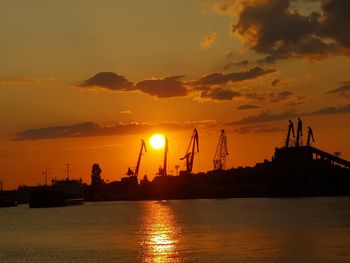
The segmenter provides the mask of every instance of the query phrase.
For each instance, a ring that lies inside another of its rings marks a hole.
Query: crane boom
[[[139,170],[141,161],[142,153],[143,155],[143,149],[146,153],[147,151],[146,145],[144,140],[142,138],[141,142],[141,146],[140,151],[138,157],[137,164],[135,170],[136,171],[132,171],[130,167],[129,168],[127,174],[127,175],[137,177],[138,175]]]
[[[292,133],[293,138],[295,137],[294,130],[294,124],[290,119],[289,122],[287,137],[286,140],[285,147],[288,148],[290,143],[290,137]]]
[[[315,142],[312,128],[310,127],[308,127],[308,135],[307,142],[307,146],[311,146],[310,145],[312,139],[312,142]]]
[[[194,161],[195,149],[198,154],[199,150],[199,138],[198,133],[196,129],[195,128],[190,141],[190,142],[185,155],[184,157],[180,158],[180,160],[182,160],[186,159],[186,169],[185,173],[190,174],[192,173],[193,163]]]
[[[299,147],[301,145],[302,135],[303,137],[302,130],[302,122],[300,118],[298,118],[297,134],[296,143],[296,145],[294,146]]]
[[[168,139],[169,138],[165,137],[164,154],[163,168],[161,167],[159,168],[159,172],[158,174],[162,176],[167,176],[167,162],[168,146]]]
[[[227,142],[227,138],[224,130],[221,130],[221,134],[219,140],[216,150],[213,162],[214,164],[214,170],[222,170],[226,168],[226,157],[228,154]]]

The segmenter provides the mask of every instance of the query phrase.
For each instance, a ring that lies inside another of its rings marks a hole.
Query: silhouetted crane
[[[180,172],[180,175],[191,174],[192,172],[194,158],[195,152],[195,148],[197,153],[199,152],[199,140],[198,133],[196,129],[195,128],[190,141],[190,142],[185,155],[184,157],[180,158],[180,160],[182,160],[186,159],[186,170]]]
[[[302,130],[302,122],[300,118],[298,118],[297,134],[296,143],[296,145],[294,146],[298,147],[302,145],[302,135],[303,137]]]
[[[137,177],[138,175],[139,170],[140,166],[141,159],[143,152],[144,149],[146,153],[147,152],[146,145],[143,139],[141,141],[141,146],[137,162],[137,164],[134,172],[129,166],[127,173],[127,175],[133,177]]]
[[[160,166],[159,168],[158,175],[161,176],[166,176],[167,174],[167,162],[168,146],[168,139],[169,138],[165,137],[164,154],[164,158],[163,167]]]
[[[227,138],[224,130],[221,130],[221,134],[219,140],[216,150],[213,162],[214,166],[214,170],[222,170],[226,168],[226,157],[228,154],[227,142]]]
[[[288,148],[290,143],[290,136],[292,133],[293,138],[295,138],[294,129],[294,125],[292,121],[290,119],[289,122],[287,137],[286,140],[285,147]]]
[[[308,126],[308,135],[307,142],[307,146],[308,146],[312,145],[310,144],[311,142],[311,138],[313,143],[314,142],[315,142],[314,138],[313,131],[310,126],[309,128]]]

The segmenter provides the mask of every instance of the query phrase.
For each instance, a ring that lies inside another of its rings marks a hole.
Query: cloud
[[[242,66],[246,66],[249,65],[249,61],[248,60],[244,60],[239,62],[234,62],[226,64],[223,69],[226,70],[234,66],[238,66],[238,67]]]
[[[247,110],[260,108],[260,107],[256,105],[247,104],[245,105],[241,105],[236,108],[238,110]]]
[[[202,48],[203,49],[207,49],[211,47],[213,43],[216,38],[216,32],[214,32],[210,33],[211,34],[205,36],[203,40],[201,41],[200,45]]]
[[[37,128],[25,130],[17,133],[15,139],[16,140],[31,140],[54,139],[66,138],[87,137],[101,136],[118,135],[123,135],[142,134],[146,132],[152,132],[162,130],[190,130],[196,127],[206,128],[207,127],[215,127],[217,121],[213,120],[199,120],[195,121],[175,122],[151,123],[139,123],[135,122],[125,123],[120,123],[109,125],[103,125],[93,122],[87,122],[70,125],[63,125]]]
[[[265,111],[261,111],[258,115],[254,115],[248,116],[237,121],[230,123],[233,124],[237,124],[242,125],[259,123],[263,123],[276,121],[289,119],[294,118],[298,116],[309,115],[320,115],[337,114],[350,113],[350,104],[347,105],[334,107],[325,107],[316,111],[307,113],[297,113],[296,111],[292,110],[285,111],[281,113],[272,113]]]
[[[247,71],[226,74],[218,73],[212,73],[197,80],[185,81],[180,80],[185,76],[172,76],[161,78],[151,78],[135,82],[129,80],[125,77],[112,72],[101,72],[77,85],[79,88],[94,90],[99,89],[119,92],[120,91],[124,92],[139,91],[157,98],[161,98],[182,97],[191,95],[195,91],[202,91],[201,98],[211,98],[215,100],[229,100],[239,95],[237,92],[217,86],[226,84],[229,82],[238,82],[253,79],[276,72],[276,69],[263,69],[258,66]]]
[[[325,93],[330,94],[337,94],[342,97],[348,99],[350,99],[350,82],[343,82],[339,83],[341,84],[339,88],[331,90]]]
[[[335,114],[350,113],[350,104],[347,104],[349,105],[334,107],[326,107],[318,110],[311,113],[309,114],[312,115],[320,115]]]
[[[182,76],[174,76],[172,77],[167,77],[160,79],[150,79],[141,81],[136,84],[136,87],[141,91],[145,93],[149,94],[158,98],[164,98],[175,97],[186,96],[187,94],[187,90],[184,84],[181,80]]]
[[[224,16],[225,15],[231,15],[231,5],[228,3],[215,3],[212,9],[215,14]]]
[[[306,13],[302,9],[292,8],[297,0],[252,0],[250,1],[241,1],[241,8],[238,13],[238,19],[232,26],[232,33],[237,36],[252,50],[261,54],[265,54],[265,58],[259,61],[266,63],[272,63],[279,59],[283,59],[291,57],[301,57],[313,60],[321,59],[333,54],[344,53],[343,49],[349,50],[350,46],[350,32],[347,27],[350,23],[350,1],[336,0],[313,1],[319,3],[318,7],[310,12]],[[224,14],[230,9],[226,6],[220,14]],[[302,2],[301,5],[306,4]]]
[[[67,125],[48,127],[39,128],[26,130],[18,133],[17,134],[16,140],[34,140],[45,139],[60,138],[81,137],[85,137],[107,135],[114,135],[133,134],[142,132],[151,127],[145,124],[130,123],[128,124],[120,124],[105,126],[92,122],[86,122],[78,124],[71,125]]]
[[[300,103],[304,101],[304,97],[293,95],[295,94],[289,91],[282,91],[280,92],[271,92],[267,93],[259,92],[248,92],[242,95],[246,98],[250,100],[257,101],[262,101],[274,103],[278,103],[284,101],[288,101],[291,103]]]
[[[285,129],[277,126],[265,125],[265,124],[263,125],[255,125],[243,126],[235,128],[233,131],[240,134],[253,133],[264,133],[279,132]]]
[[[282,92],[275,93],[271,93],[269,94],[270,98],[270,101],[273,102],[278,102],[291,98],[294,94],[292,92],[288,91],[280,91]]]
[[[159,79],[148,79],[140,81],[136,83],[130,81],[125,77],[112,72],[100,72],[94,76],[84,81],[78,85],[78,87],[87,88],[97,87],[113,91],[134,91],[138,90],[142,92],[158,98],[165,98],[181,96],[187,96],[187,90],[184,84],[180,79],[183,76],[177,76],[167,77]]]
[[[220,88],[215,88],[211,90],[206,90],[202,91],[201,96],[201,98],[209,98],[213,100],[222,101],[226,100],[230,101],[231,100],[235,97],[237,97],[241,96],[241,94],[237,92],[228,89]]]
[[[287,119],[293,118],[298,116],[296,112],[292,110],[291,110],[280,113],[275,113],[275,114],[265,111],[261,111],[258,115],[254,115],[246,117],[232,123],[233,124],[247,124],[260,123],[269,122]]]
[[[24,76],[18,76],[16,77],[0,78],[0,85],[6,85],[25,84],[30,84],[43,82],[50,81],[55,81],[59,79],[52,77],[48,77],[36,78]]]
[[[84,81],[78,86],[83,87],[94,87],[96,86],[105,88],[110,90],[117,91],[128,91],[135,90],[134,83],[126,79],[125,77],[112,72],[102,72],[98,73],[94,76]]]
[[[349,14],[350,12],[350,2],[341,0],[328,0],[323,3],[322,9],[323,13],[322,30],[323,35],[333,39],[342,47],[346,48],[350,48],[350,30],[349,32],[350,18]]]
[[[121,114],[132,114],[132,111],[128,110],[124,110],[119,112]]]
[[[273,87],[277,87],[280,83],[280,80],[279,79],[275,79],[271,82],[271,86]]]
[[[268,74],[273,73],[277,71],[276,69],[269,69],[265,70],[259,67],[255,67],[247,71],[245,71],[234,73],[225,74],[219,73],[213,73],[206,76],[202,78],[198,81],[199,84],[206,85],[210,85],[225,84],[230,81],[233,82],[237,82],[246,80],[255,79],[261,76]]]

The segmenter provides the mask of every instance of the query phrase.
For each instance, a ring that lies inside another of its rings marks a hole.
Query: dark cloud
[[[162,79],[150,79],[141,81],[136,84],[136,87],[141,91],[145,93],[149,94],[158,98],[166,98],[173,97],[186,96],[187,94],[187,90],[184,84],[181,80],[182,76],[174,76],[172,77],[166,77]]]
[[[349,28],[350,24],[350,1],[338,0],[325,0],[322,9],[323,13],[322,30],[323,35],[332,38],[338,42],[341,46],[346,48],[350,48],[350,32]]]
[[[245,93],[243,96],[248,99],[250,100],[257,101],[262,101],[276,103],[288,100],[292,100],[293,99],[297,101],[300,101],[301,96],[295,96],[294,93],[293,93],[289,91],[282,91],[280,92],[271,92],[267,93],[251,92]]]
[[[101,72],[86,80],[79,85],[81,87],[92,87],[97,86],[101,87],[115,91],[128,91],[133,90],[135,89],[134,84],[125,78],[125,77],[112,72]]]
[[[263,125],[250,125],[248,126],[243,126],[235,128],[233,131],[240,134],[253,133],[264,133],[279,132],[285,129],[277,126]]]
[[[276,69],[268,69],[266,70],[259,67],[255,67],[247,71],[238,72],[229,74],[215,73],[210,74],[198,80],[188,81],[182,81],[183,76],[173,76],[162,78],[152,78],[136,82],[130,81],[125,77],[112,72],[101,72],[79,84],[78,87],[85,88],[100,88],[115,91],[135,91],[137,90],[158,98],[166,98],[188,96],[190,92],[197,91],[201,91],[201,98],[211,98],[215,100],[231,100],[232,98],[240,95],[239,93],[219,86],[224,85],[230,81],[237,82],[257,78],[264,75],[276,72]]]
[[[334,107],[326,107],[318,110],[314,112],[310,113],[310,115],[322,115],[333,114],[350,113],[350,104],[347,104],[349,105]]]
[[[103,126],[99,124],[92,122],[87,122],[78,124],[71,125],[67,125],[48,127],[39,128],[26,130],[18,133],[17,134],[16,140],[33,140],[46,139],[59,138],[80,137],[99,136],[103,135],[126,134],[133,134],[145,131],[146,129],[150,128],[149,125],[144,125],[134,123],[126,124],[119,124],[107,126]]]
[[[273,102],[278,102],[291,98],[294,94],[292,92],[288,91],[284,91],[276,93],[271,93],[269,94],[270,98],[270,101]]]
[[[142,92],[158,98],[165,98],[181,96],[187,96],[187,90],[184,84],[180,79],[183,76],[177,76],[167,77],[160,79],[149,79],[141,81],[135,84],[135,83],[130,81],[125,77],[112,72],[101,72],[90,78],[78,85],[80,87],[84,87],[88,88],[93,87],[98,87],[103,88],[114,91],[133,91],[138,90]]]
[[[236,62],[232,62],[225,65],[223,69],[226,70],[232,67],[236,66],[240,67],[241,66],[245,66],[249,65],[249,61],[247,60],[242,60],[244,61]]]
[[[321,10],[315,10],[304,15],[291,7],[295,0],[271,0],[257,1],[247,1],[239,14],[239,18],[236,24],[232,25],[232,32],[239,35],[242,40],[253,50],[267,56],[259,62],[273,63],[276,60],[291,57],[307,57],[311,59],[319,59],[335,53],[339,53],[343,48],[350,49],[350,31],[347,29],[350,24],[350,2],[341,0],[325,0],[321,6]]]
[[[259,123],[270,122],[275,121],[288,119],[292,118],[297,117],[297,113],[295,111],[289,110],[291,111],[287,111],[280,113],[275,113],[277,114],[270,113],[266,111],[262,111],[260,114],[256,115],[249,116],[241,119],[241,120],[233,122],[232,124],[248,124]]]
[[[262,101],[266,100],[267,95],[266,93],[252,92],[248,92],[244,94],[244,98],[245,97],[250,100],[257,101]]]
[[[205,85],[212,85],[225,84],[230,81],[235,82],[243,81],[246,80],[255,79],[261,76],[272,73],[276,72],[276,69],[269,69],[265,70],[259,67],[255,67],[247,71],[245,71],[234,73],[227,74],[217,73],[213,73],[206,76],[202,78],[198,81],[198,84]]]
[[[280,86],[278,85],[282,82],[278,79],[274,79],[271,83],[272,88],[273,87],[275,87]]]
[[[231,90],[220,88],[215,88],[211,90],[206,90],[202,91],[201,96],[201,98],[209,98],[213,100],[223,101],[224,100],[231,100],[235,97],[237,97],[241,96],[241,94],[237,92]]]
[[[204,128],[209,127],[215,127],[217,121],[211,120],[198,120],[200,121],[177,122],[167,122],[155,124],[145,123],[119,123],[111,125],[103,125],[93,122],[88,122],[77,124],[36,128],[22,131],[16,134],[15,140],[31,140],[54,139],[64,138],[87,137],[99,136],[118,135],[122,135],[141,134],[147,132],[152,132],[162,130],[182,130],[187,129],[191,130],[195,127],[200,127]]]
[[[271,87],[276,88],[280,87],[281,88],[288,88],[290,85],[290,80],[286,80],[274,79],[271,83]]]
[[[337,94],[342,97],[345,98],[350,99],[350,82],[342,82],[339,88],[332,90],[331,90],[326,93],[330,94]]]
[[[350,113],[350,104],[343,106],[331,107],[327,107],[308,113],[297,113],[296,111],[292,110],[287,111],[280,113],[270,113],[266,111],[262,111],[257,115],[252,115],[231,123],[232,124],[239,124],[245,125],[259,123],[273,122],[274,121],[285,120],[305,115],[320,115],[337,114]]]
[[[256,105],[247,104],[245,105],[241,105],[236,108],[238,110],[247,110],[260,108],[260,107]]]

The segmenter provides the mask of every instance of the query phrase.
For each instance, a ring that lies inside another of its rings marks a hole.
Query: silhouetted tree
[[[91,187],[95,190],[99,189],[103,182],[101,175],[102,171],[99,165],[100,164],[94,163],[92,166],[91,183]]]

